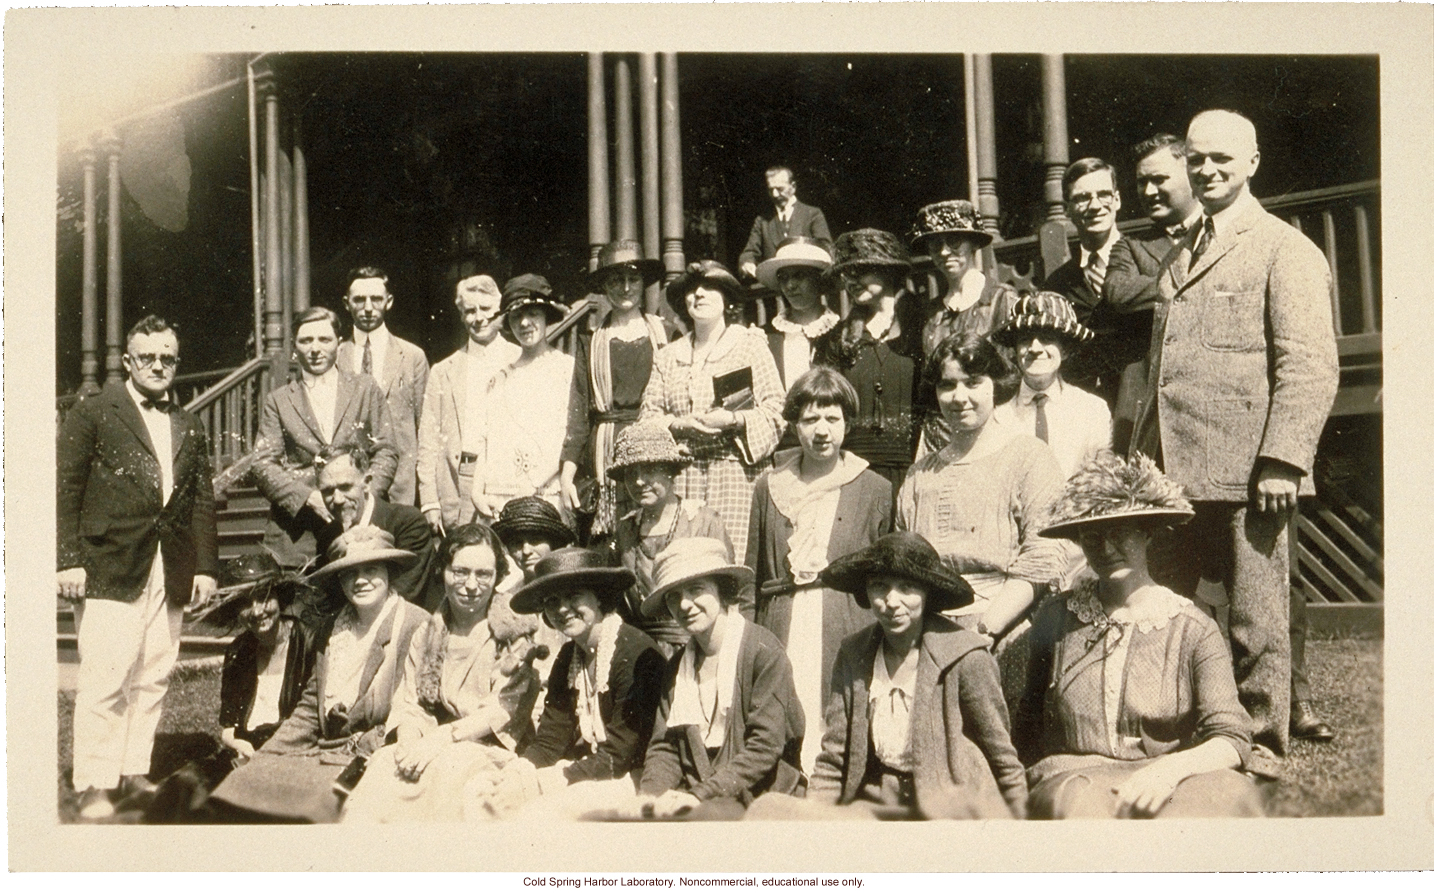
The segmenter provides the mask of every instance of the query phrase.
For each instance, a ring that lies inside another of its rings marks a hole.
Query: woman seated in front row
[[[347,602],[333,619],[331,630],[318,638],[323,644],[312,675],[292,713],[246,764],[238,768],[215,791],[211,800],[219,820],[251,822],[335,822],[342,802],[331,788],[354,758],[370,756],[380,745],[411,640],[428,615],[423,610],[390,592],[389,569],[416,561],[414,553],[394,548],[392,535],[375,527],[354,527],[333,541],[327,565],[312,576],[315,581],[337,581]]]
[[[877,623],[845,639],[836,659],[826,711],[826,729],[805,802],[769,794],[757,803],[746,817],[828,819],[870,812],[883,817],[940,819],[1024,817],[1027,793],[1023,768],[1010,739],[1008,716],[995,661],[980,634],[964,630],[941,613],[969,604],[974,597],[970,585],[943,565],[934,548],[917,534],[902,532],[885,535],[869,547],[834,561],[820,576],[825,585],[849,593],[875,616]]]
[[[801,788],[801,776],[797,766],[805,721],[794,689],[791,665],[780,642],[770,632],[744,618],[736,608],[741,588],[752,585],[752,570],[733,563],[729,550],[718,540],[694,537],[675,541],[658,556],[654,567],[654,589],[642,606],[646,613],[668,612],[686,628],[692,638],[669,662],[663,695],[639,787],[642,813],[662,819],[691,812],[693,818],[736,818],[753,798],[769,790],[792,794]]]
[[[538,654],[532,639],[537,626],[533,618],[515,614],[503,595],[495,596],[495,583],[507,573],[507,562],[496,533],[479,522],[451,529],[441,547],[445,599],[407,649],[403,680],[389,722],[391,744],[378,751],[345,807],[344,820],[365,822],[456,821],[462,818],[461,787],[476,765],[485,766],[518,750],[532,736],[531,716],[539,685],[531,663]]]
[[[1150,536],[1162,526],[1187,521],[1194,513],[1178,487],[1141,454],[1128,461],[1105,451],[1070,480],[1043,535],[1077,540],[1098,580],[1086,580],[1060,598],[1049,599],[1036,613],[1029,636],[1031,659],[1025,695],[1016,713],[1014,739],[1029,770],[1032,818],[1250,816],[1262,813],[1259,791],[1242,769],[1251,756],[1250,718],[1238,700],[1229,651],[1217,624],[1187,599],[1152,581],[1146,561]]]

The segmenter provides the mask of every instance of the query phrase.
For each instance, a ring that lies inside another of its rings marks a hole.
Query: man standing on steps
[[[1228,595],[1231,648],[1240,700],[1254,721],[1255,755],[1245,768],[1275,775],[1289,747],[1291,678],[1289,523],[1300,493],[1313,494],[1311,471],[1318,441],[1338,388],[1338,358],[1331,317],[1330,270],[1323,254],[1307,237],[1266,211],[1249,191],[1260,160],[1254,125],[1236,112],[1203,111],[1190,122],[1186,139],[1186,167],[1192,189],[1203,207],[1202,217],[1158,275],[1160,298],[1153,323],[1148,394],[1135,419],[1132,448],[1158,459],[1166,473],[1184,487],[1197,515],[1172,535],[1160,576],[1177,592],[1194,594],[1201,579],[1223,587]]]
[[[370,375],[376,380],[385,397],[391,419],[394,444],[399,462],[387,498],[397,505],[414,505],[417,496],[416,473],[418,431],[429,368],[425,354],[417,345],[393,335],[386,325],[386,317],[393,305],[394,298],[389,288],[387,273],[379,267],[365,266],[349,271],[349,283],[344,301],[353,322],[353,340],[340,343],[337,365],[345,371]]]
[[[473,476],[483,436],[480,426],[482,402],[495,372],[516,360],[522,352],[517,345],[499,337],[504,317],[500,316],[501,293],[495,280],[485,273],[463,277],[456,285],[455,303],[468,336],[464,346],[432,367],[420,422],[417,473],[421,510],[430,527],[441,536],[445,529],[473,520],[475,509],[471,494]]]
[[[822,243],[825,248],[830,249],[832,238],[829,226],[821,209],[800,202],[796,196],[796,183],[791,168],[779,166],[770,168],[765,173],[768,194],[774,206],[772,216],[755,218],[747,243],[739,257],[739,270],[748,280],[757,278],[757,264],[774,256],[779,245],[788,238],[796,236],[806,237]]]
[[[86,820],[104,819],[115,813],[115,804],[154,791],[147,777],[163,699],[178,652],[184,606],[204,604],[216,592],[217,536],[209,445],[200,419],[174,405],[169,392],[180,359],[177,331],[162,319],[151,314],[130,329],[122,362],[129,380],[108,385],[70,410],[60,430],[57,453],[57,586],[59,598],[74,605],[80,661],[75,699],[72,785],[80,792],[79,815]]]

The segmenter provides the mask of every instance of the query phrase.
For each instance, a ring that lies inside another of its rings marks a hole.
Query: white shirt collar
[[[378,328],[371,332],[365,332],[355,327],[354,332],[354,345],[361,349],[366,340],[372,340],[375,348],[381,350],[386,348],[390,342],[391,335],[385,324],[381,324]]]
[[[319,376],[315,377],[305,370],[302,374],[302,382],[309,388],[313,389],[317,388],[332,389],[336,388],[338,376],[337,365],[330,367],[326,372]]]
[[[873,673],[869,696],[869,700],[885,700],[893,690],[898,690],[905,694],[909,702],[914,700],[919,649],[919,645],[910,649],[902,661],[894,675],[888,672],[883,646],[877,648],[873,666]]]
[[[1064,384],[1062,379],[1058,379],[1043,391],[1037,391],[1029,386],[1023,378],[1021,384],[1018,399],[1022,405],[1030,406],[1033,402],[1033,397],[1038,393],[1044,393],[1050,398],[1050,402],[1058,401],[1063,393]]]
[[[152,399],[139,392],[132,379],[126,379],[125,384],[126,389],[140,411],[145,413],[146,409],[143,405],[144,401]],[[167,392],[161,399],[171,400],[169,392]]]
[[[1113,226],[1107,236],[1106,241],[1094,252],[1089,251],[1082,243],[1080,247],[1080,264],[1082,268],[1088,267],[1091,254],[1097,254],[1108,265],[1110,254],[1114,246],[1119,240],[1121,236],[1118,226]]]
[[[1228,206],[1220,211],[1208,215],[1213,221],[1217,238],[1222,237],[1230,232],[1233,224],[1249,210],[1252,205],[1258,206],[1258,202],[1246,187],[1238,198]]]

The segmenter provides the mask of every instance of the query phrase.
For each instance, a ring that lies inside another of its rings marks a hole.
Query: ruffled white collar
[[[1067,607],[1079,620],[1092,626],[1097,633],[1104,633],[1109,627],[1134,628],[1144,633],[1162,629],[1187,606],[1193,605],[1191,601],[1164,587],[1159,587],[1141,600],[1139,605],[1131,607],[1123,606],[1107,614],[1097,595],[1098,580],[1082,580],[1075,590],[1067,594]]]
[[[813,340],[830,331],[841,321],[837,314],[829,309],[825,310],[821,316],[806,325],[796,323],[787,317],[787,311],[784,307],[771,321],[772,327],[777,331],[784,334],[803,334],[808,340]]]

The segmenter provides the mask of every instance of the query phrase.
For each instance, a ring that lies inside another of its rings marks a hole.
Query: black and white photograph
[[[710,871],[1194,870],[1427,868],[1434,821],[1422,511],[1429,510],[1418,338],[1427,336],[1429,7],[1193,4],[880,4],[32,10],[7,16],[5,467],[11,863],[15,868]]]

